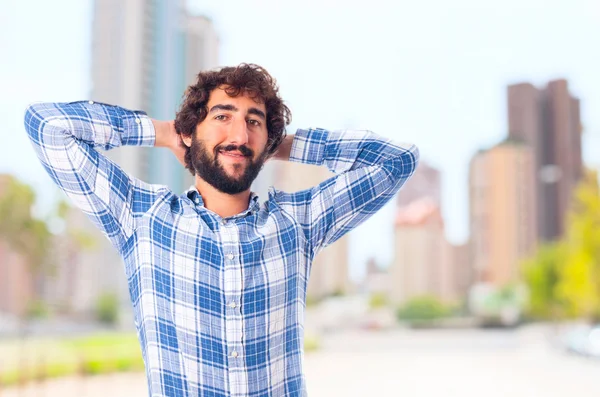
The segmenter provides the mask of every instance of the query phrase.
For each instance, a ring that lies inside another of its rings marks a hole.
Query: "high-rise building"
[[[309,282],[307,288],[307,295],[314,299],[319,299],[329,295],[348,292],[350,286],[349,281],[348,234],[317,254],[313,262]],[[274,179],[276,188],[287,192],[295,192],[315,186],[333,175],[323,166],[319,167],[295,162],[278,162],[273,164]]]
[[[537,243],[535,214],[536,210],[534,176],[530,171],[535,157],[531,148],[526,144],[512,140],[508,140],[489,149],[478,152],[471,161],[469,176],[471,248],[471,258],[473,265],[475,281],[488,282],[499,287],[520,279],[520,262],[534,251]]]
[[[129,307],[124,267],[119,256],[113,253],[114,248],[110,247],[107,239],[98,236],[99,232],[91,224],[83,212],[74,207],[70,207],[65,215],[65,220],[68,225],[68,229],[53,237],[52,250],[51,254],[55,260],[53,271],[44,276],[43,298],[45,302],[55,310],[61,313],[87,317],[91,317],[101,294],[116,294],[120,301],[125,314],[129,312]]]
[[[444,259],[446,242],[444,234],[444,223],[438,204],[428,197],[413,202],[398,211],[395,222],[395,250],[394,261],[390,270],[390,297],[393,302],[399,304],[417,296],[428,295],[439,296],[441,292],[441,269]]]
[[[443,283],[442,288],[442,295],[451,301],[459,301],[466,298],[473,283],[473,274],[468,242],[456,245],[448,243],[449,252],[447,255],[450,265],[449,266],[448,276],[443,278],[448,282]]]
[[[212,69],[218,66],[219,50],[219,39],[214,26],[211,20],[204,16],[193,16],[187,15],[186,20],[184,40],[185,44],[185,56],[186,62],[184,79],[187,85],[197,80],[197,75],[200,71]]]
[[[380,294],[389,295],[390,288],[389,283],[390,283],[389,270],[380,268],[374,258],[370,258],[366,265],[366,273],[361,288],[361,292],[372,294]]]
[[[199,71],[216,67],[218,63],[218,38],[211,21],[204,17],[187,15],[183,0],[129,0],[124,2],[113,0],[94,0],[94,10],[92,55],[92,87],[90,99],[147,112],[150,117],[163,120],[173,120],[186,87],[194,82]],[[84,279],[89,278],[94,279],[94,286],[89,288],[70,288],[70,295],[76,297],[75,311],[85,311],[101,292],[117,293],[124,311],[130,311],[129,295],[122,261],[116,251],[90,222],[73,215],[72,222],[84,225],[83,229],[95,236],[98,243],[95,249],[81,253],[77,256],[80,266],[90,267],[77,273],[80,286],[87,285]],[[122,147],[110,151],[105,154],[118,164],[129,174],[146,182],[167,185],[176,193],[181,193],[193,183],[193,178],[169,150],[157,148]],[[54,282],[64,282],[65,278],[59,278]],[[130,322],[127,315],[125,322]]]
[[[30,269],[24,257],[11,249],[6,242],[0,239],[0,313],[5,313],[18,316],[24,314],[34,295],[34,285]]]
[[[544,89],[539,89],[528,83],[516,84],[508,87],[508,114],[509,138],[524,141],[532,147],[534,161],[531,171],[534,175],[535,191],[537,206],[536,234],[541,241],[550,241],[561,237],[564,231],[565,222],[574,189],[581,178],[583,170],[581,148],[580,101],[570,94],[567,80],[556,80],[548,83]]]
[[[155,11],[154,1],[142,0],[134,0],[123,2],[115,0],[94,0],[93,19],[91,64],[92,84],[90,98],[96,101],[119,105],[131,109],[149,111],[152,103],[152,80],[155,66],[152,61],[154,32],[153,23]],[[107,154],[130,174],[147,181],[149,149],[123,147],[112,151]]]
[[[467,287],[465,278],[470,265],[468,257],[461,257],[459,248],[449,243],[445,237],[444,224],[441,212],[441,172],[422,161],[415,173],[399,193],[397,201],[398,210],[395,226],[396,241],[395,248],[395,259],[390,270],[390,295],[395,303],[401,303],[411,298],[421,295],[433,295],[444,301],[457,301],[465,297]]]
[[[425,198],[429,198],[439,206],[441,207],[441,178],[440,171],[422,161],[421,161],[412,177],[405,183],[398,195],[397,202],[399,208],[409,205],[413,202]]]
[[[91,99],[146,111],[153,119],[170,120],[174,118],[186,87],[195,81],[198,72],[218,67],[218,37],[211,20],[206,17],[187,15],[182,0],[133,0],[125,2],[110,0],[95,0],[92,57],[92,76],[93,84]],[[167,185],[175,192],[181,192],[193,183],[193,178],[167,149],[122,147],[112,151],[107,154],[130,174],[148,182]]]
[[[159,27],[160,39],[155,42],[155,74],[153,80],[155,88],[152,92],[153,101],[149,113],[154,118],[166,120],[173,119],[180,104],[185,89],[190,85],[196,82],[198,72],[218,67],[218,49],[219,41],[211,20],[203,16],[193,16],[185,14],[181,8],[174,2],[161,1],[155,24]],[[163,149],[150,149],[148,182],[169,185],[174,192],[182,192],[189,187],[194,184],[194,178],[176,159],[170,151]]]

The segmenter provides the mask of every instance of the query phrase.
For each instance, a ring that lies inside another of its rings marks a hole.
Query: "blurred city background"
[[[201,70],[244,62],[260,63],[276,77],[295,118],[287,132],[303,127],[366,128],[393,139],[416,143],[421,149],[422,163],[396,199],[363,225],[322,252],[313,265],[307,305],[305,369],[310,396],[432,396],[529,396],[600,395],[600,224],[600,194],[597,171],[600,163],[600,52],[594,49],[600,34],[600,3],[596,0],[508,0],[496,3],[473,0],[410,2],[275,1],[91,0],[22,1],[0,0],[0,115],[2,122],[0,153],[0,396],[49,396],[144,395],[146,387],[122,261],[106,239],[56,190],[35,157],[21,124],[28,102],[92,100],[145,110],[153,119],[173,119],[184,90]],[[166,149],[121,148],[106,153],[132,175],[182,192],[194,183],[190,176]],[[328,170],[282,163],[267,165],[252,188],[264,199],[269,186],[294,192],[329,178]]]

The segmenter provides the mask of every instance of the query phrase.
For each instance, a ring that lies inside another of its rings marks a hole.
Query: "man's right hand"
[[[162,147],[167,148],[172,151],[180,163],[185,167],[185,162],[184,158],[186,151],[186,147],[183,142],[180,135],[175,131],[174,120],[167,121],[163,121],[152,119],[156,134],[155,147]]]

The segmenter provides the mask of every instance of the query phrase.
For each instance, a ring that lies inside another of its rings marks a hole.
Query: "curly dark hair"
[[[192,135],[197,125],[205,119],[208,113],[207,104],[212,91],[221,86],[226,86],[225,92],[232,98],[242,94],[264,103],[266,111],[268,137],[267,144],[267,155],[273,155],[287,134],[285,128],[291,121],[291,112],[279,95],[279,89],[275,79],[263,68],[257,65],[244,63],[234,67],[225,67],[214,70],[200,72],[197,77],[197,82],[188,87],[183,97],[183,101],[175,119],[175,128],[177,133],[186,137]],[[195,176],[195,172],[192,162],[191,151],[188,146],[185,156],[186,168]]]

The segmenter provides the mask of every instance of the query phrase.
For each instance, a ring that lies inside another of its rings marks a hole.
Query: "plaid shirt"
[[[203,206],[202,198],[194,188],[178,196],[165,186],[148,184],[129,176],[117,165],[97,151],[127,145],[154,146],[155,132],[151,121],[144,112],[91,102],[33,104],[26,111],[25,126],[38,157],[53,180],[70,198],[107,236],[123,257],[151,396],[306,396],[303,372],[303,323],[307,285],[312,260],[319,250],[337,240],[372,215],[391,199],[414,171],[418,160],[418,151],[414,145],[398,145],[367,131],[328,132],[322,129],[298,130],[293,141],[290,160],[315,165],[325,165],[337,175],[310,189],[294,193],[270,189],[268,199],[261,205],[257,196],[252,195],[247,211],[224,219]]]

